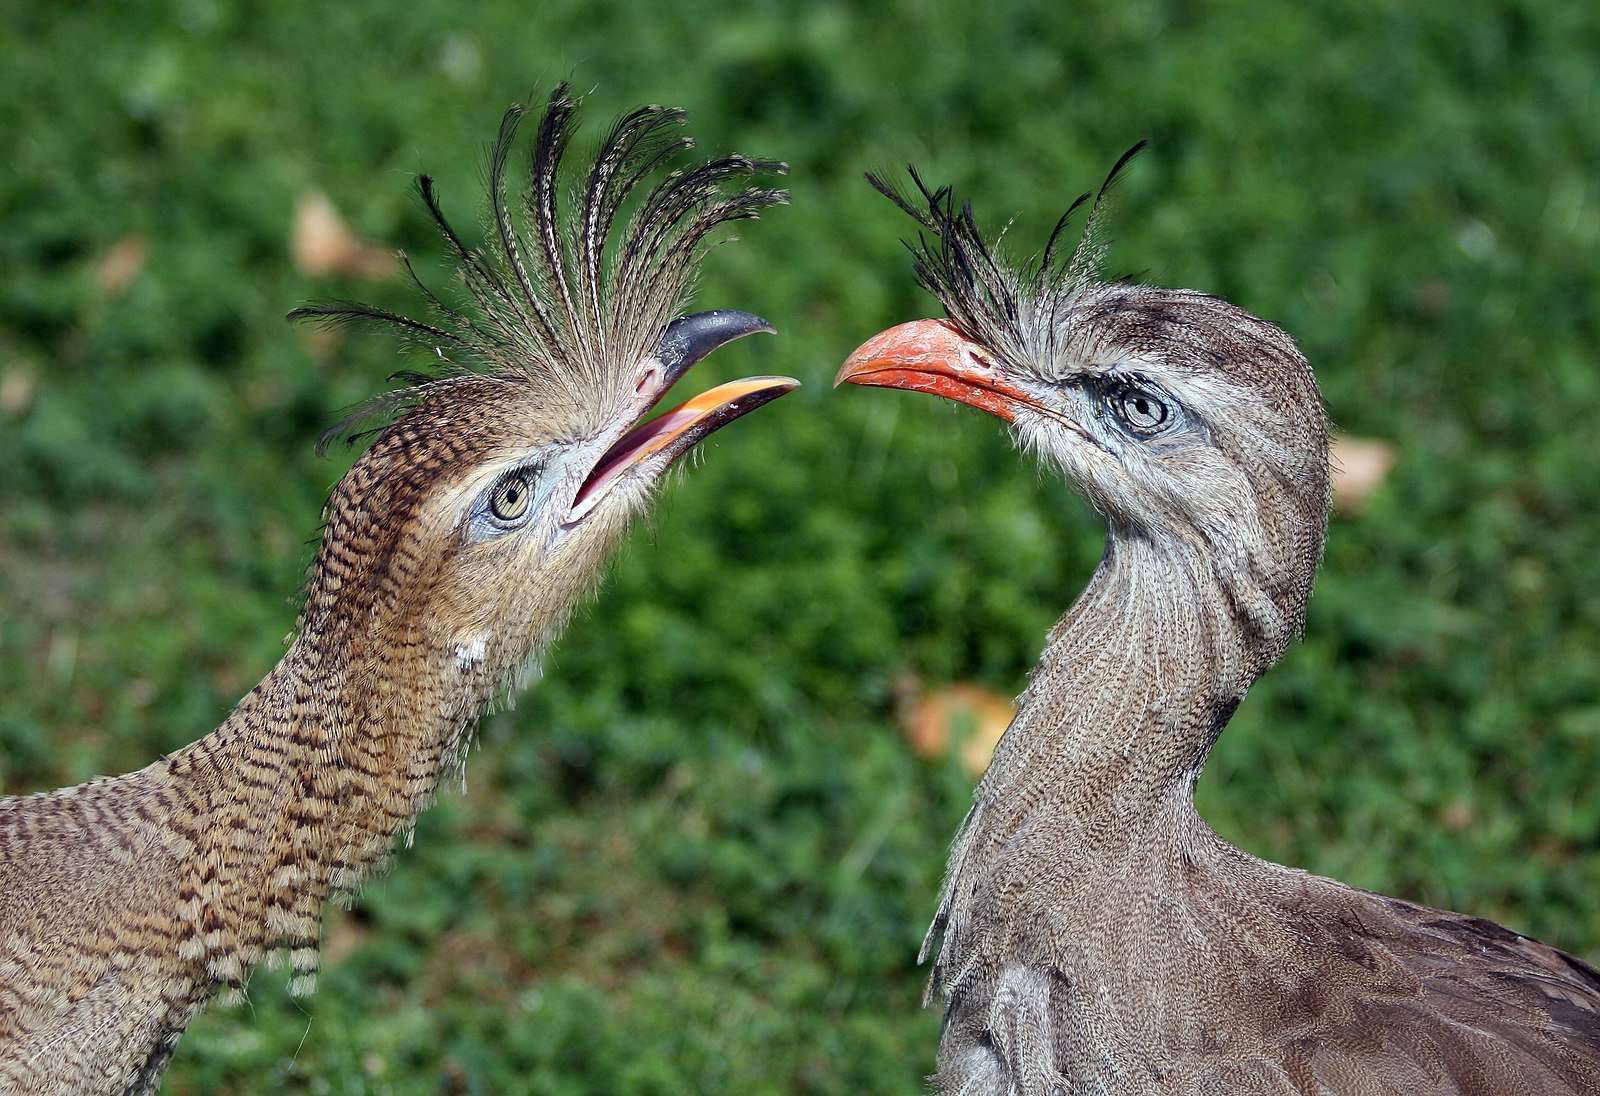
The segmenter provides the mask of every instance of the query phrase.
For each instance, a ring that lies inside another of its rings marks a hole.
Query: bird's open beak
[[[849,383],[926,392],[978,407],[1010,422],[1021,407],[1037,408],[1037,400],[999,373],[992,351],[961,334],[950,321],[926,319],[901,324],[870,339],[851,354],[835,378],[835,384]]]
[[[606,451],[575,496],[567,524],[580,520],[616,479],[629,470],[650,463],[658,474],[707,436],[741,416],[800,386],[797,379],[779,376],[759,376],[732,381],[713,388],[664,413],[634,426]],[[689,315],[672,322],[665,331],[654,356],[661,372],[650,381],[655,391],[640,391],[646,397],[645,414],[694,365],[720,346],[749,333],[775,331],[767,321],[751,314],[726,309]]]

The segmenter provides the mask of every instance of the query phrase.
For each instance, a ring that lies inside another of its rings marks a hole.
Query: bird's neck
[[[252,965],[270,951],[287,951],[300,990],[311,988],[321,920],[328,898],[351,890],[380,863],[397,837],[408,839],[416,817],[431,800],[441,775],[460,762],[468,731],[496,684],[484,674],[471,674],[470,658],[436,653],[418,637],[368,636],[365,643],[310,630],[300,635],[280,662],[217,730],[159,764],[195,806],[199,851],[191,861],[205,925],[207,967],[217,982],[241,983]]]
[[[1278,656],[1298,621],[1249,580],[1219,573],[1203,551],[1114,531],[1103,559],[1087,589],[1053,631],[1013,723],[976,793],[980,804],[1023,804],[1059,825],[1097,835],[1093,845],[1112,833],[1135,837],[1150,824],[1171,828],[1175,817],[1192,817],[1192,789],[1218,735],[1256,677]]]

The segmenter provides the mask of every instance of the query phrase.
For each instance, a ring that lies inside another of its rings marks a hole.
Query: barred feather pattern
[[[538,127],[521,208],[513,208],[505,186],[521,109],[507,113],[491,155],[487,246],[470,248],[443,217],[431,180],[421,180],[422,199],[457,265],[465,301],[452,305],[419,284],[429,315],[423,320],[352,302],[311,306],[292,314],[336,323],[374,322],[425,348],[433,366],[359,411],[340,430],[376,424],[376,437],[332,492],[293,637],[285,656],[214,732],[139,771],[33,796],[0,798],[0,1093],[152,1094],[189,1020],[219,991],[238,998],[257,964],[287,962],[296,994],[314,987],[324,909],[381,866],[447,777],[460,770],[478,715],[527,669],[597,579],[639,501],[596,506],[562,540],[508,537],[470,545],[463,531],[473,499],[507,467],[571,453],[580,479],[643,410],[637,386],[664,328],[687,301],[696,265],[715,230],[785,198],[746,181],[777,166],[730,155],[687,167],[672,166],[689,145],[680,111],[644,106],[617,121],[568,200],[566,161],[577,105],[564,86],[555,91]]]
[[[1600,972],[1567,954],[1489,922],[1370,893],[1255,858],[1220,839],[1194,810],[1193,790],[1212,747],[1251,685],[1301,632],[1329,506],[1326,422],[1310,367],[1285,333],[1234,306],[1196,292],[1102,282],[1098,219],[1125,156],[1091,204],[1086,228],[1070,259],[1057,258],[1063,219],[1036,264],[1014,264],[983,239],[969,208],[912,173],[916,201],[872,180],[931,236],[911,242],[917,274],[1000,381],[1033,395],[1042,411],[1017,410],[1013,438],[1086,495],[1107,520],[1107,550],[1086,590],[1057,625],[959,830],[921,958],[934,958],[927,1000],[942,1000],[945,1014],[934,1087],[948,1096],[1292,1096],[1475,1096],[1600,1093]],[[1106,378],[1130,378],[1183,409],[1182,431],[1144,443],[1107,423]]]

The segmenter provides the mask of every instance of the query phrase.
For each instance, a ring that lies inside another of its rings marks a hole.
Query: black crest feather
[[[320,448],[425,397],[431,387],[480,376],[554,389],[577,405],[591,404],[618,390],[625,377],[687,303],[699,259],[716,229],[787,201],[787,192],[756,184],[757,176],[786,173],[783,163],[730,155],[687,166],[673,165],[695,143],[681,131],[687,116],[679,109],[651,105],[632,110],[614,122],[580,181],[563,167],[576,129],[579,101],[564,83],[551,93],[534,140],[519,210],[509,198],[508,175],[524,106],[507,110],[489,155],[486,244],[476,248],[466,244],[444,216],[431,177],[419,178],[419,196],[454,260],[465,300],[453,305],[426,287],[401,257],[430,312],[425,320],[354,301],[328,301],[294,309],[288,319],[384,326],[431,356],[426,376],[406,390],[387,393],[357,409],[323,438]]]
[[[1014,266],[1000,250],[986,242],[975,220],[970,202],[957,203],[952,187],[931,188],[913,166],[906,168],[916,194],[902,191],[877,174],[867,173],[868,182],[909,216],[928,234],[906,241],[919,282],[940,302],[950,319],[968,335],[1014,359],[1051,354],[1049,345],[1039,346],[1036,340],[1053,338],[1057,310],[1070,302],[1075,293],[1096,283],[1106,250],[1097,233],[1104,204],[1116,180],[1147,143],[1141,140],[1120,157],[1096,193],[1079,195],[1058,219],[1042,253],[1031,262]],[[1088,202],[1089,206],[1082,231],[1070,255],[1063,259],[1058,252],[1071,217]]]

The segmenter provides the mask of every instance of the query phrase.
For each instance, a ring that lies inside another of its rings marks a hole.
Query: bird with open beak
[[[1255,858],[1222,840],[1194,810],[1193,791],[1210,750],[1248,689],[1301,630],[1327,524],[1329,468],[1325,413],[1309,366],[1288,336],[1269,323],[1203,293],[1102,281],[1096,231],[1106,187],[1090,207],[1080,243],[1058,259],[1064,216],[1035,266],[1014,265],[984,243],[970,210],[911,174],[918,194],[908,198],[872,180],[928,233],[912,245],[916,272],[948,316],[905,323],[870,340],[847,359],[837,381],[931,393],[987,411],[1094,504],[1108,526],[1105,553],[1086,590],[1056,626],[956,839],[923,958],[937,949],[928,995],[945,1000],[936,1089],[963,1096],[1310,1094],[1567,1094],[1600,1092],[1600,973],[1570,956],[1490,922],[1385,897]]]
[[[676,460],[712,432],[797,386],[787,377],[753,377],[718,386],[652,419],[647,416],[694,364],[732,339],[773,328],[753,314],[723,310],[681,315],[706,246],[718,229],[787,199],[752,180],[783,167],[734,155],[673,167],[692,143],[680,134],[682,112],[650,106],[621,117],[572,185],[563,164],[575,125],[576,100],[561,86],[539,121],[520,212],[510,206],[505,177],[522,108],[507,113],[490,159],[489,245],[468,248],[441,214],[430,179],[421,179],[421,196],[457,266],[466,301],[458,307],[422,288],[430,313],[425,321],[354,302],[303,307],[295,317],[386,325],[422,348],[428,369],[351,420],[377,423],[370,444],[332,492],[294,637],[282,659],[216,730],[140,771],[38,795],[0,799],[0,1093],[152,1094],[188,1022],[218,989],[239,991],[262,959],[287,959],[296,993],[313,987],[322,915],[330,896],[353,889],[411,829],[444,775],[460,767],[478,715],[552,639]]]

